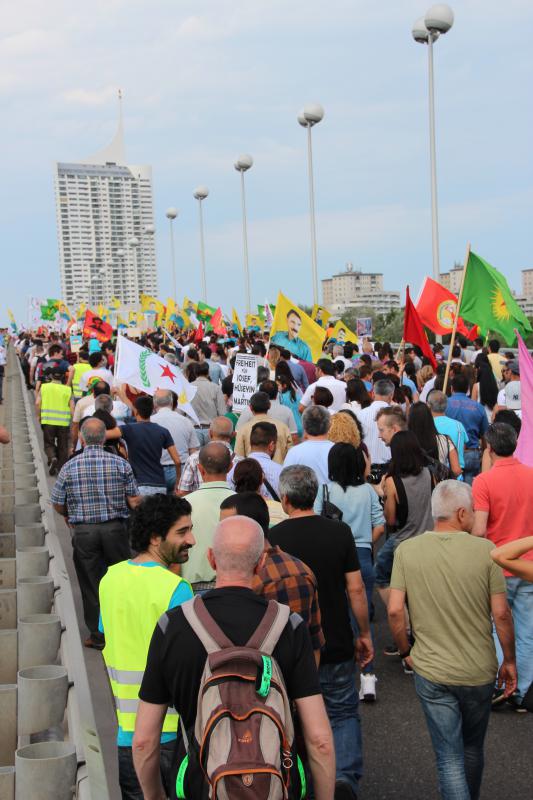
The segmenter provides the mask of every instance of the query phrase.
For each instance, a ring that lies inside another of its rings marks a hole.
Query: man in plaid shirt
[[[83,423],[81,433],[84,450],[69,460],[62,468],[52,492],[51,499],[56,511],[65,517],[72,530],[73,558],[82,597],[85,621],[90,634],[83,644],[96,649],[103,649],[105,642],[98,630],[99,616],[99,603],[98,594],[99,584],[108,566],[129,558],[131,554],[126,523],[130,508],[135,507],[141,499],[131,466],[125,459],[103,450],[106,433],[105,424],[100,420],[92,418]]]

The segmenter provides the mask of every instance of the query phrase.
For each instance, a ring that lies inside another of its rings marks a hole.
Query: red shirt
[[[486,537],[497,546],[528,536],[533,535],[533,467],[526,466],[513,457],[499,458],[490,470],[477,476],[473,483],[474,510],[488,512]],[[523,558],[533,561],[533,551],[529,551]]]

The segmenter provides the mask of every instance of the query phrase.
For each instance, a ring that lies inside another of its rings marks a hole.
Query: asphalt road
[[[414,688],[412,676],[404,675],[399,658],[383,656],[383,647],[391,641],[381,600],[376,596],[376,618],[375,625],[377,644],[376,673],[378,677],[376,704],[360,704],[364,744],[364,778],[360,786],[359,797],[363,800],[428,800],[438,797],[434,757],[424,718]],[[485,751],[485,771],[480,800],[531,800],[533,793],[532,749],[533,745],[533,714],[518,714],[505,706],[491,716]],[[111,800],[120,800],[115,746],[116,720],[102,657],[99,652],[85,649],[85,658],[92,694],[98,731],[103,749]],[[87,635],[83,620],[81,600],[73,565],[69,529],[58,517],[58,532],[64,549],[65,559],[72,583],[82,639]]]

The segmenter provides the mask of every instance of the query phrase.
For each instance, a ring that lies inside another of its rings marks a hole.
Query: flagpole
[[[405,351],[405,339],[402,337],[398,350],[396,354],[396,361],[398,364],[398,361],[400,354],[404,349]]]
[[[446,395],[452,356],[460,313],[462,298],[470,252],[470,241],[467,245],[463,271],[458,299],[456,312],[453,325],[450,343],[443,388],[443,391]]]

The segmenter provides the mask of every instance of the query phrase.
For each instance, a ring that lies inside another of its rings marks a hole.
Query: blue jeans
[[[165,475],[166,489],[167,494],[173,494],[176,482],[176,468],[173,464],[171,465],[163,465],[164,475]]]
[[[518,678],[517,699],[522,700],[533,682],[533,584],[516,577],[506,577],[507,591],[507,599],[512,612],[515,634],[515,644]],[[503,654],[497,636],[494,636],[499,663],[502,664]]]
[[[389,587],[394,558],[394,554],[397,544],[395,535],[388,538],[380,549],[376,559],[374,570],[375,582],[378,587]]]
[[[470,485],[472,485],[474,478],[480,473],[481,465],[481,455],[479,450],[464,450],[464,463],[463,477],[464,481]]]
[[[146,495],[165,494],[166,492],[166,486],[138,485],[139,495],[146,496]]]
[[[352,660],[347,662],[322,664],[319,668],[319,678],[326,708],[333,733],[336,759],[336,779],[348,783],[356,793],[358,782],[363,775],[362,740],[360,722],[358,711],[358,692],[356,686],[356,663]]]
[[[415,687],[423,709],[436,757],[440,793],[443,800],[477,800],[479,796],[484,763],[483,747],[491,710],[491,700],[494,688],[492,683],[479,686],[463,686],[445,685],[434,683],[415,673]]]
[[[121,792],[122,800],[143,800],[144,796],[137,777],[133,762],[131,747],[119,746],[118,751],[119,781]],[[171,795],[170,786],[176,740],[160,744],[160,769],[162,781],[167,794]]]
[[[364,583],[370,619],[370,611],[372,604],[372,599],[375,580],[372,553],[371,548],[359,547],[356,546],[357,553],[360,565],[362,579]],[[358,627],[350,606],[349,610],[352,628],[356,637],[358,636]],[[374,673],[374,662],[372,661],[363,668],[362,672],[366,674],[370,674]],[[373,624],[370,628],[373,642],[374,636]]]
[[[210,442],[209,434],[209,428],[201,428],[195,426],[195,432],[197,437],[201,448],[202,447]]]

